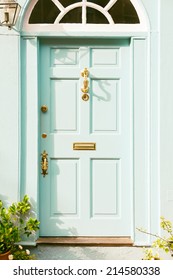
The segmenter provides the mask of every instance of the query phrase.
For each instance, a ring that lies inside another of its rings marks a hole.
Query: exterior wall
[[[19,54],[20,49],[19,46],[20,39],[18,34],[12,31],[11,33],[5,30],[1,26],[0,33],[0,59],[1,63],[0,76],[0,97],[1,101],[0,118],[0,159],[1,163],[0,172],[0,198],[7,202],[16,201],[19,197],[19,170],[20,172],[19,163],[20,150],[19,147],[20,143],[19,132],[19,123],[20,103],[19,68],[19,63],[20,59]]]
[[[148,59],[149,65],[151,68],[151,73],[149,79],[148,89],[151,93],[150,98],[151,105],[157,102],[155,109],[150,111],[151,121],[151,126],[153,138],[158,139],[158,144],[160,144],[160,149],[158,152],[158,145],[151,138],[150,160],[151,170],[154,175],[149,178],[152,187],[149,199],[151,201],[155,201],[154,205],[149,205],[152,214],[150,228],[151,232],[159,228],[159,221],[152,218],[163,215],[167,218],[172,219],[173,196],[173,174],[172,170],[173,162],[173,139],[172,126],[173,114],[172,105],[173,101],[172,88],[172,63],[173,57],[172,53],[173,41],[173,33],[169,24],[172,18],[171,12],[173,7],[172,0],[152,0],[141,0],[147,12],[150,22],[150,31],[148,45],[151,55]],[[20,72],[20,32],[0,27],[0,58],[1,64],[0,77],[0,94],[2,102],[0,113],[0,128],[1,136],[0,155],[1,159],[0,178],[0,198],[9,202],[17,200],[25,191],[29,189],[29,185],[22,189],[25,182],[26,181],[22,181],[22,188],[20,181],[21,176],[20,171],[21,137],[20,133],[22,124],[20,117],[21,109],[21,101],[20,94],[24,94],[21,90]],[[28,1],[20,0],[19,2],[23,8]],[[29,180],[32,186],[32,174]],[[160,164],[160,174],[158,174],[158,167]],[[27,42],[29,51],[32,49]],[[159,106],[159,93],[160,95],[160,109]],[[144,226],[142,220],[140,226]],[[160,194],[158,190],[161,185]],[[161,207],[158,205],[161,200]],[[140,221],[140,214],[137,219]]]
[[[173,8],[173,2],[170,0],[165,1],[161,0],[161,8],[160,31],[160,94],[160,173],[161,195],[161,214],[169,219],[173,220],[173,215],[172,217],[173,209],[173,73],[172,69],[173,61],[173,32],[171,23],[172,21],[172,16],[171,11]]]

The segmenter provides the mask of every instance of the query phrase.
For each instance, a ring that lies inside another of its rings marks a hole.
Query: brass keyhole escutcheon
[[[42,133],[42,138],[45,138],[43,139],[47,138],[47,134],[46,133]]]
[[[48,107],[46,105],[42,105],[41,107],[41,111],[44,113],[46,113],[48,111]]]
[[[82,96],[83,101],[88,101],[89,99],[89,95],[86,93],[85,92]]]

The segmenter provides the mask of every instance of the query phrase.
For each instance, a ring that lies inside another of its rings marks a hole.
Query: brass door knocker
[[[84,101],[88,101],[89,99],[89,94],[88,96],[89,88],[89,79],[88,81],[89,72],[87,68],[83,68],[85,69],[81,72],[81,76],[84,77],[83,84],[83,88],[81,88],[81,90],[83,93],[82,98]]]

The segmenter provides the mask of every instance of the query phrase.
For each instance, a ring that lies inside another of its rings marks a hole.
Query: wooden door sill
[[[133,246],[133,242],[131,238],[129,237],[41,237],[35,242],[38,244],[51,244],[65,246]]]

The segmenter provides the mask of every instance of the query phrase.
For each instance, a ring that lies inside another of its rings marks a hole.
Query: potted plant
[[[8,259],[8,255],[15,250],[16,246],[16,243],[20,242],[22,240],[22,236],[24,236],[24,235],[28,237],[32,234],[34,234],[39,228],[39,221],[36,219],[30,216],[31,214],[31,205],[29,201],[29,198],[26,194],[22,200],[22,201],[13,204],[6,208],[3,205],[3,203],[0,199],[0,259]]]

